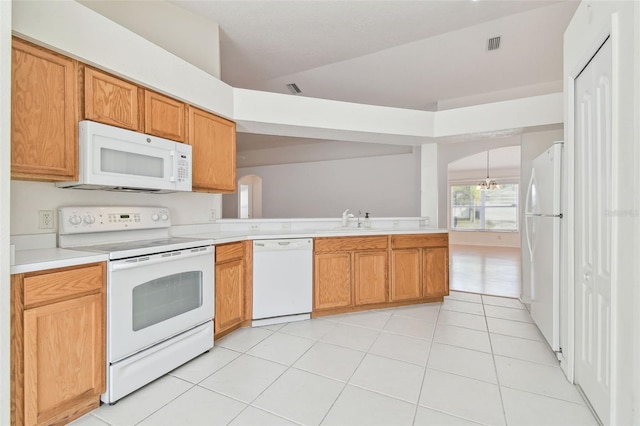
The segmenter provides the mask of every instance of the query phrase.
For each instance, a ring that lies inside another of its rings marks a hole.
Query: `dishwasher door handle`
[[[313,244],[311,239],[303,238],[305,239],[275,240],[254,241],[253,245],[255,250],[260,251],[267,251],[290,250],[312,250]]]

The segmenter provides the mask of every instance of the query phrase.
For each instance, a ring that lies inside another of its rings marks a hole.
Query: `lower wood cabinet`
[[[340,253],[316,253],[314,261],[314,275],[315,277],[313,310],[331,309],[350,306],[352,303],[351,280],[351,253],[347,252]]]
[[[377,251],[357,251],[353,253],[354,277],[353,281],[355,305],[361,305],[386,302],[387,298],[386,296],[387,290],[387,275],[388,255],[386,250]]]
[[[12,425],[64,424],[99,406],[100,395],[105,391],[106,351],[106,305],[105,294],[106,284],[105,263],[87,265],[32,273],[12,275],[12,302],[11,415]]]
[[[449,269],[448,234],[423,234],[421,235],[391,235],[391,266],[390,301],[399,301],[440,298],[449,294],[449,282],[448,273]]]
[[[387,300],[388,260],[387,248],[388,244],[388,236],[364,237],[318,238],[314,240],[314,292],[313,311],[348,310],[353,307],[377,303],[382,303]]]
[[[252,294],[251,287],[252,245],[251,241],[246,241],[216,246],[215,285],[215,307],[214,330],[215,338],[221,337],[238,328],[252,319]]]
[[[421,280],[422,266],[421,262],[422,256],[421,249],[417,248],[411,248],[407,249],[402,249],[392,250],[391,257],[390,301],[399,301],[419,299],[421,296]]]
[[[439,247],[435,248],[429,248],[423,249],[423,296],[428,298],[435,297],[442,297],[449,294],[449,282],[448,275],[449,255],[447,247]]]
[[[314,243],[314,289],[313,314],[325,315],[365,309],[442,300],[449,292],[449,277],[448,234],[400,234],[380,236],[368,236],[315,238]]]

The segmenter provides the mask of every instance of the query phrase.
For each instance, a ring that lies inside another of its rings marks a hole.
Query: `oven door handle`
[[[138,257],[129,259],[113,261],[109,263],[112,271],[116,271],[129,269],[167,262],[175,260],[181,260],[206,255],[213,253],[213,247],[206,247],[170,252]]]

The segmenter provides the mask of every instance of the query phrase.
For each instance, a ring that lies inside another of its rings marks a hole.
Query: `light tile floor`
[[[214,349],[128,396],[112,406],[104,405],[74,422],[74,426],[107,425],[359,425],[593,425],[597,423],[574,386],[567,382],[553,355],[520,302],[512,299],[452,291],[444,303],[417,305],[319,318],[307,321],[255,328],[243,328],[216,342]]]

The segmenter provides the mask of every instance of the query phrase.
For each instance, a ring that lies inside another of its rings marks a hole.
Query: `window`
[[[507,183],[494,190],[480,191],[475,184],[451,185],[451,229],[456,230],[499,231],[518,231],[518,184]]]

